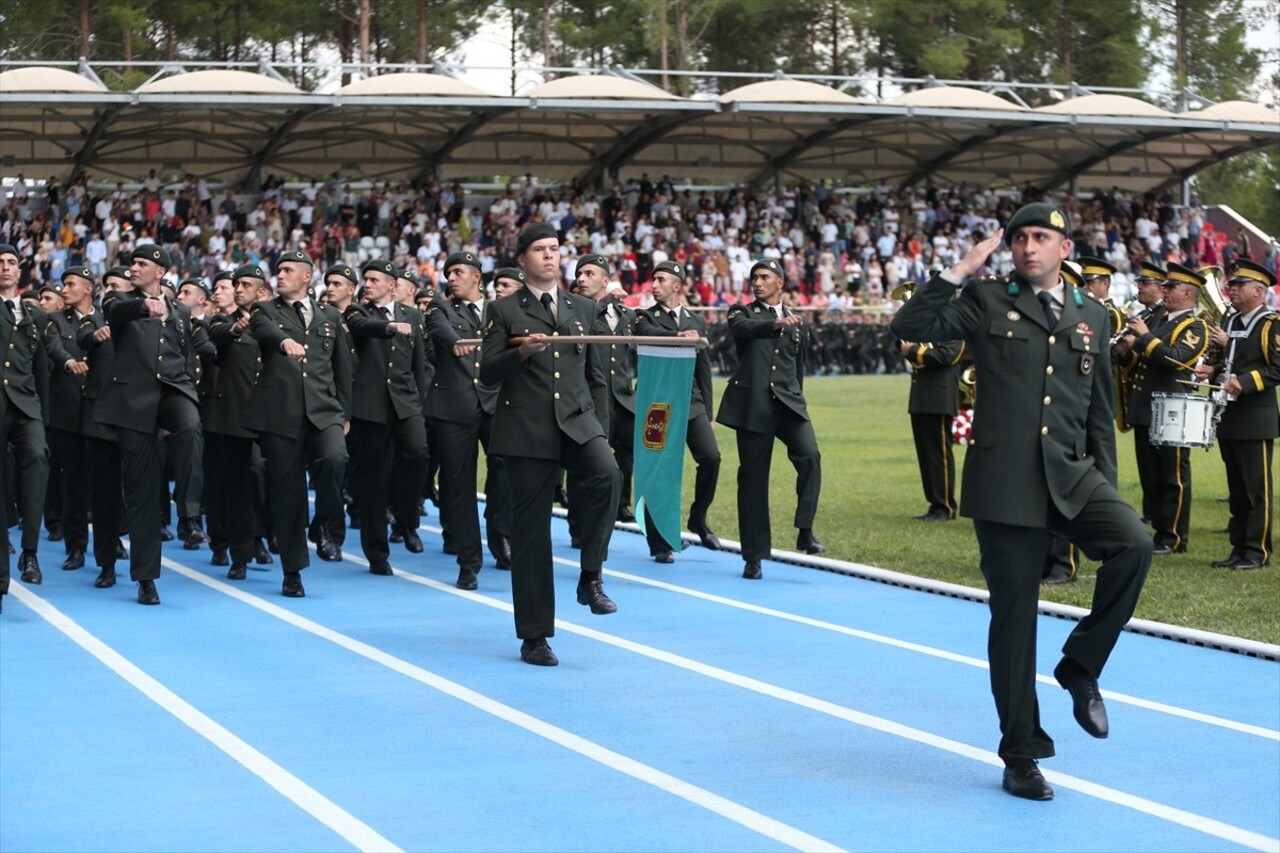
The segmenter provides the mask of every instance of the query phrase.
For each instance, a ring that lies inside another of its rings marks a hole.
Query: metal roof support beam
[[[246,174],[240,186],[248,185],[259,177],[262,170],[275,156],[279,150],[300,124],[322,111],[324,107],[297,110],[285,121],[275,128],[264,146],[254,155],[252,164]]]
[[[104,110],[90,131],[80,149],[75,156],[72,170],[67,185],[73,185],[84,172],[91,160],[96,156],[99,146],[108,128],[114,121],[123,107],[117,104]]]
[[[660,118],[650,123],[638,126],[616,141],[610,149],[595,159],[592,165],[584,174],[583,183],[588,186],[606,177],[610,173],[616,174],[629,160],[649,145],[660,140],[677,127],[709,114],[698,112],[682,112],[677,114]]]
[[[750,185],[757,184],[772,175],[778,175],[800,156],[812,147],[845,131],[862,124],[870,123],[874,118],[869,120],[864,117],[856,117],[835,122],[829,126],[813,133],[781,154],[769,161],[767,165],[751,177],[746,183]]]
[[[1114,156],[1124,153],[1153,141],[1180,135],[1184,132],[1180,129],[1174,129],[1141,134],[1134,138],[1129,138],[1106,147],[1102,151],[1083,160],[1068,165],[1057,173],[1049,177],[1040,188],[1046,191],[1055,189],[1065,181],[1070,181]]]
[[[503,108],[483,111],[476,114],[464,125],[455,132],[445,144],[429,154],[414,180],[414,186],[420,186],[428,177],[437,178],[439,166],[451,153],[472,140],[484,126],[504,115],[508,114],[512,110]]]

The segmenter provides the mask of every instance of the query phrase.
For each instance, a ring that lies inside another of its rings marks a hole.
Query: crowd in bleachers
[[[529,175],[503,190],[467,193],[461,183],[355,183],[336,178],[287,184],[273,176],[250,195],[212,188],[203,178],[165,184],[152,172],[138,183],[109,185],[80,178],[64,188],[56,178],[34,183],[21,174],[8,181],[0,221],[0,240],[18,247],[25,285],[56,279],[67,265],[85,264],[98,275],[148,241],[163,244],[177,260],[170,276],[211,278],[217,271],[256,261],[268,268],[283,251],[304,249],[323,266],[384,256],[426,281],[442,281],[438,264],[450,251],[476,251],[488,272],[512,262],[516,233],[531,221],[549,221],[563,235],[566,283],[580,253],[609,255],[632,304],[647,305],[650,270],[663,259],[682,262],[692,271],[694,304],[724,306],[743,298],[750,264],[762,257],[780,260],[793,305],[879,314],[892,312],[891,292],[904,281],[924,282],[932,269],[946,267],[1005,221],[1020,204],[1039,198],[1033,189],[998,192],[978,187],[834,189],[820,185],[768,189],[688,189],[644,175],[599,193],[576,185],[541,184]],[[1278,246],[1214,230],[1198,199],[1179,207],[1169,193],[1130,194],[1114,190],[1065,199],[1079,253],[1105,258],[1119,269],[1112,292],[1124,302],[1130,291],[1128,274],[1143,260],[1175,261],[1194,268],[1249,257],[1275,270]],[[993,258],[999,274],[1012,269],[1007,248]]]

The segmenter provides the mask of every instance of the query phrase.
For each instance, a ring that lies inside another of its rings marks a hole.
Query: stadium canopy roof
[[[719,184],[832,180],[838,185],[976,184],[997,187],[1030,184],[1047,189],[1109,187],[1143,190],[1177,182],[1231,156],[1280,143],[1280,114],[1264,105],[1236,101],[1173,112],[1128,95],[1058,86],[1060,101],[1032,110],[1018,97],[1016,84],[939,85],[933,81],[907,81],[919,87],[885,100],[853,96],[840,89],[864,81],[830,78],[756,80],[716,96],[679,97],[624,69],[560,76],[513,97],[493,95],[445,74],[398,68],[325,91],[300,90],[267,64],[194,70],[167,64],[132,91],[109,91],[88,63],[73,71],[55,64],[0,65],[0,147],[4,176],[71,178],[86,171],[99,181],[135,181],[153,167],[167,180],[192,173],[218,183],[255,186],[268,173],[301,179],[338,175],[350,180],[488,179],[531,172],[547,180],[579,180],[592,187],[615,175],[668,175],[678,183]]]

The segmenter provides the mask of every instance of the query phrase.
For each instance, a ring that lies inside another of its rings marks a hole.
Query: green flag
[[[683,549],[681,530],[682,481],[685,445],[696,352],[696,347],[662,347],[638,346],[635,435],[634,442],[634,486],[637,497],[636,514],[642,530],[646,529],[646,510],[658,533],[676,552]]]

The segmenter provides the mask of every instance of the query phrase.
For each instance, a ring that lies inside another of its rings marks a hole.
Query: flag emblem
[[[666,447],[671,406],[666,403],[654,402],[649,408],[644,419],[643,436],[643,444],[646,449],[661,451]]]

